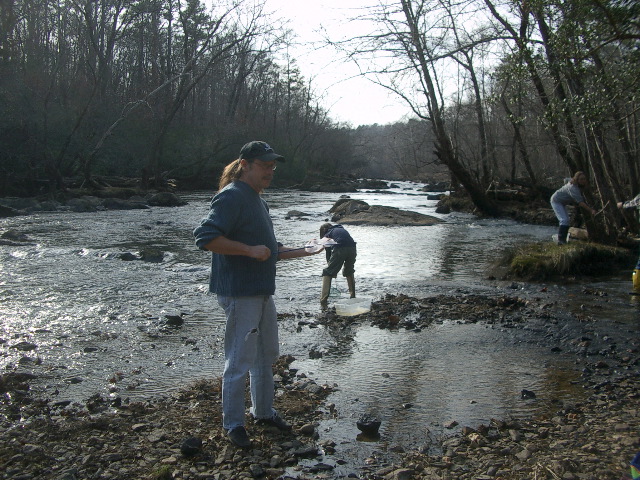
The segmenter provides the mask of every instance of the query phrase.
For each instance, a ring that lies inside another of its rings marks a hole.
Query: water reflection
[[[210,194],[203,192],[187,195],[187,207],[89,213],[48,213],[0,220],[0,231],[16,230],[34,239],[32,245],[0,247],[0,332],[0,369],[11,370],[24,358],[41,359],[44,382],[36,387],[55,400],[87,398],[96,392],[138,400],[176,390],[192,380],[221,374],[224,317],[213,297],[206,294],[209,270],[209,255],[194,248],[191,230],[207,212]],[[310,328],[290,319],[281,321],[281,351],[299,358],[295,366],[323,383],[336,384],[340,388],[330,400],[339,405],[340,418],[322,423],[323,434],[338,439],[356,439],[355,418],[370,410],[382,416],[381,441],[427,441],[430,434],[446,435],[442,423],[452,420],[469,425],[531,410],[548,399],[568,396],[571,379],[561,379],[562,363],[540,346],[522,344],[511,334],[476,325],[440,324],[419,332],[385,332],[364,323],[344,328]],[[358,244],[356,282],[359,295],[377,298],[389,292],[421,296],[483,288],[492,292],[501,287],[485,281],[484,268],[506,245],[549,238],[553,228],[474,218],[465,214],[438,215],[434,212],[436,201],[427,200],[414,184],[402,184],[393,194],[358,192],[350,197],[438,216],[445,222],[431,227],[348,227]],[[295,248],[318,236],[318,229],[339,195],[272,190],[266,192],[279,241]],[[278,264],[276,303],[280,312],[311,316],[319,311],[320,275],[326,261],[323,254]],[[608,307],[600,310],[595,321],[610,322],[612,328],[637,328],[638,298],[627,296],[628,277],[593,286],[609,293]],[[580,287],[548,287],[550,300],[575,298],[576,310],[586,301]],[[148,246],[164,252],[163,262],[122,261],[122,253],[137,254]],[[185,325],[171,332],[162,328],[164,316],[184,314]],[[546,393],[536,402],[523,402],[518,395],[523,388]],[[38,345],[34,352],[22,352],[10,347],[22,340]],[[321,359],[309,359],[309,349],[316,347],[325,353]],[[301,218],[288,218],[288,212],[295,209],[308,214]],[[340,276],[335,284],[346,293],[346,282]]]
[[[416,437],[426,442],[428,433],[447,434],[444,425],[454,420],[461,425],[477,425],[488,422],[491,418],[503,418],[531,413],[532,402],[520,399],[523,388],[537,392],[546,404],[550,399],[577,398],[583,394],[577,389],[566,390],[571,381],[558,382],[551,379],[558,371],[558,359],[543,348],[513,344],[514,339],[481,325],[444,322],[419,332],[405,331],[388,332],[366,325],[359,326],[354,336],[349,330],[344,339],[335,341],[336,348],[328,349],[321,359],[299,359],[295,365],[305,371],[312,371],[320,382],[338,385],[339,391],[330,397],[340,414],[348,417],[345,421],[329,420],[322,422],[321,429],[325,435],[340,444],[354,439],[358,433],[354,422],[363,413],[372,413],[383,421],[380,433],[383,440],[392,438],[394,443],[408,447],[415,444]],[[343,333],[334,331],[337,337]]]

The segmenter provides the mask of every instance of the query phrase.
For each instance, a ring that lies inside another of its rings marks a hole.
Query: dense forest
[[[61,192],[72,182],[99,187],[102,176],[140,177],[143,186],[162,187],[168,179],[176,179],[182,188],[211,187],[221,169],[248,139],[266,139],[289,160],[277,180],[294,185],[310,177],[329,177],[340,174],[425,181],[446,178],[470,197],[480,212],[490,215],[501,214],[490,192],[506,184],[525,185],[542,193],[562,185],[562,179],[581,169],[590,177],[589,202],[606,213],[586,223],[593,238],[612,244],[623,214],[614,205],[640,192],[639,130],[640,80],[640,7],[635,0],[385,0],[375,1],[351,20],[372,24],[370,34],[327,40],[339,56],[358,63],[363,74],[403,98],[415,115],[411,120],[389,125],[350,126],[333,121],[310,80],[304,78],[286,49],[295,40],[282,21],[266,13],[266,2],[178,0],[1,0],[0,10],[0,196]]]

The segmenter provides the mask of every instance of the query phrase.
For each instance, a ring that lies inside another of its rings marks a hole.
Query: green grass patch
[[[627,249],[583,242],[571,242],[565,245],[558,245],[550,242],[525,244],[507,251],[499,263],[499,267],[506,268],[506,277],[533,280],[543,280],[558,277],[580,275],[597,276],[614,273],[615,271],[633,266],[635,260],[633,255]]]
[[[173,480],[172,469],[170,466],[165,465],[158,468],[151,473],[151,480]]]

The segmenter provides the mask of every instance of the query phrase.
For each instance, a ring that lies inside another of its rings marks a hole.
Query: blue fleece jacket
[[[210,283],[209,288],[210,292],[223,296],[273,295],[275,291],[276,266],[278,246],[267,204],[255,190],[245,182],[235,181],[224,188],[213,197],[208,215],[193,232],[196,245],[203,250],[210,241],[220,236],[250,245],[265,245],[272,251],[271,257],[264,262],[245,256],[212,254]]]

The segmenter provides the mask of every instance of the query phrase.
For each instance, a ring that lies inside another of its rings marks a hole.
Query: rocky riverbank
[[[640,449],[640,419],[638,381],[640,377],[640,339],[636,330],[616,329],[613,325],[601,330],[593,316],[597,311],[584,306],[579,314],[568,313],[555,303],[546,301],[543,293],[538,297],[470,295],[462,299],[458,296],[440,295],[424,299],[411,298],[403,295],[389,296],[375,305],[367,319],[381,328],[418,330],[426,328],[433,322],[445,319],[492,325],[496,328],[526,330],[531,333],[529,340],[557,352],[569,353],[575,356],[576,369],[581,372],[580,382],[586,393],[584,401],[572,403],[556,401],[544,415],[524,420],[493,419],[489,424],[463,428],[457,433],[441,441],[441,454],[429,455],[430,450],[417,446],[415,451],[402,452],[402,461],[378,469],[372,468],[363,478],[471,479],[475,480],[514,479],[616,480],[627,478],[630,460]],[[323,321],[329,323],[346,321],[329,311]],[[588,289],[583,292],[587,296],[607,298],[603,292]],[[523,399],[535,399],[535,392],[522,390]],[[349,317],[349,321],[357,321],[357,317]]]
[[[97,192],[101,195],[80,194],[57,200],[30,197],[26,198],[14,197],[0,198],[0,218],[26,215],[36,212],[94,212],[108,210],[130,210],[147,209],[151,207],[179,207],[187,203],[173,192],[141,192],[126,190],[112,190]]]
[[[333,387],[319,385],[291,367],[292,357],[282,357],[276,368],[276,408],[295,426],[290,434],[249,425],[254,448],[244,451],[229,444],[221,427],[219,381],[202,381],[173,396],[134,403],[94,396],[84,403],[57,403],[36,396],[28,389],[32,376],[7,373],[1,376],[0,433],[0,479],[223,479],[262,478],[267,479],[316,478],[505,480],[510,479],[619,480],[629,473],[629,462],[640,448],[639,380],[640,372],[640,341],[636,327],[598,324],[588,306],[579,313],[571,313],[541,296],[530,298],[504,295],[441,295],[423,299],[391,294],[373,304],[370,313],[352,317],[339,317],[331,309],[313,321],[335,326],[368,321],[382,329],[420,329],[443,319],[465,322],[481,322],[492,328],[526,331],[530,339],[555,352],[573,356],[586,396],[579,402],[557,402],[540,417],[521,420],[493,419],[486,425],[467,426],[447,425],[452,433],[435,445],[417,445],[409,451],[381,443],[378,454],[356,461],[341,458],[332,439],[319,439],[318,422],[324,418],[340,418],[341,413],[326,400]],[[585,291],[585,295],[600,299],[599,292]],[[522,391],[523,396],[535,396],[535,392]]]

